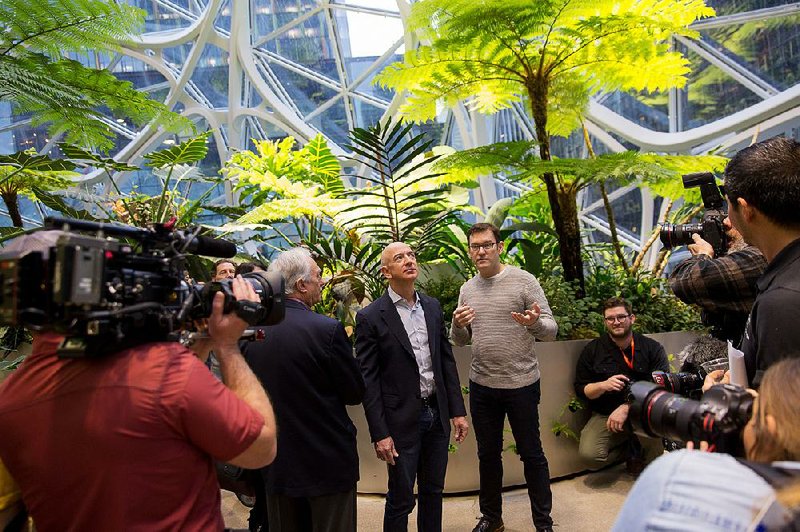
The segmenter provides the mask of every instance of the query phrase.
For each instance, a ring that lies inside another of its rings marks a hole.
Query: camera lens
[[[652,437],[663,437],[675,441],[703,440],[713,443],[719,443],[722,436],[733,435],[737,441],[739,431],[745,426],[752,413],[753,397],[743,389],[729,385],[716,385],[704,394],[701,401],[692,400],[672,393],[654,383],[641,381],[632,384],[630,394],[630,419],[635,432]]]
[[[693,243],[692,236],[693,233],[703,234],[703,223],[685,224],[673,224],[665,223],[662,227],[659,234],[660,240],[665,249],[671,249],[678,246],[691,244]]]
[[[252,286],[259,298],[259,302],[266,311],[265,318],[255,325],[272,325],[278,323],[283,319],[285,310],[284,303],[284,280],[281,275],[273,272],[250,272],[240,276]],[[234,311],[236,300],[232,288],[233,279],[225,279],[218,281],[213,281],[204,286],[199,299],[201,303],[194,313],[192,318],[204,318],[210,316],[211,312],[213,299],[216,292],[222,292],[225,297],[224,312],[228,313]]]
[[[652,381],[672,393],[687,396],[696,391],[701,389],[704,383],[705,375],[699,372],[695,373],[684,372],[678,373],[668,373],[660,371],[656,371],[652,373]]]

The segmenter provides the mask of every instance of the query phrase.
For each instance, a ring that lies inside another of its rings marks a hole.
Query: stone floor
[[[590,530],[594,532],[609,530],[633,482],[630,476],[625,473],[625,468],[623,464],[600,471],[552,482],[554,504],[553,515],[556,532],[577,532]],[[469,532],[475,525],[479,516],[477,493],[445,497],[443,512],[443,531],[448,532]],[[503,497],[506,532],[520,532],[533,530],[527,493],[524,489],[514,489],[505,492]],[[382,520],[384,501],[383,497],[374,495],[359,495],[358,500],[358,532],[380,531]],[[226,526],[232,528],[246,528],[248,511],[230,492],[223,492],[222,508]],[[409,522],[409,531],[416,531],[414,512]]]

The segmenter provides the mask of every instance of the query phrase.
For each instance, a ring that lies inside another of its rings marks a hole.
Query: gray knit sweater
[[[540,376],[534,345],[536,340],[555,340],[558,328],[541,286],[532,274],[512,266],[506,266],[500,273],[488,279],[477,275],[465,283],[460,289],[459,306],[467,304],[475,310],[475,317],[471,324],[463,328],[451,327],[451,338],[456,346],[462,346],[472,342],[472,357],[470,380],[487,387],[506,389],[513,389],[529,385],[539,380]],[[522,312],[532,307],[534,303],[538,303],[542,311],[538,321],[528,328],[519,324],[511,317],[511,312]]]

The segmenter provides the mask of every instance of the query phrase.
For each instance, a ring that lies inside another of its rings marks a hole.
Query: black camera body
[[[740,447],[740,433],[752,415],[753,396],[742,388],[728,384],[715,385],[705,392],[699,401],[671,393],[657,384],[640,380],[631,386],[629,397],[630,408],[629,419],[635,432],[644,436],[665,438],[678,441],[706,441],[717,449],[729,452]]]
[[[716,257],[724,255],[728,248],[728,240],[723,222],[727,215],[725,208],[722,191],[716,183],[714,175],[708,172],[687,174],[682,176],[683,184],[685,189],[699,187],[705,211],[700,223],[676,224],[665,223],[660,230],[660,241],[667,250],[677,246],[692,244],[692,234],[697,233],[712,246]]]
[[[225,312],[233,311],[252,325],[265,325],[279,322],[283,317],[283,279],[278,275],[251,274],[247,279],[259,295],[259,303],[237,302],[231,290],[231,281],[210,283],[204,286],[192,286],[183,281],[186,253],[231,257],[237,252],[234,243],[198,235],[198,231],[179,231],[165,224],[159,224],[150,229],[61,218],[47,218],[44,227],[63,231],[47,252],[0,253],[0,325],[24,326],[35,331],[54,331],[66,336],[58,355],[66,357],[100,356],[148,342],[178,339],[181,330],[193,320],[210,316],[213,296],[218,290],[225,294]],[[94,233],[87,236],[76,231]]]

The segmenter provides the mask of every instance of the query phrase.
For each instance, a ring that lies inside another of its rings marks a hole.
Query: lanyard
[[[631,356],[629,359],[622,348],[619,349],[621,353],[627,366],[632,370],[634,369],[635,344],[635,343],[632,335],[631,340]]]

